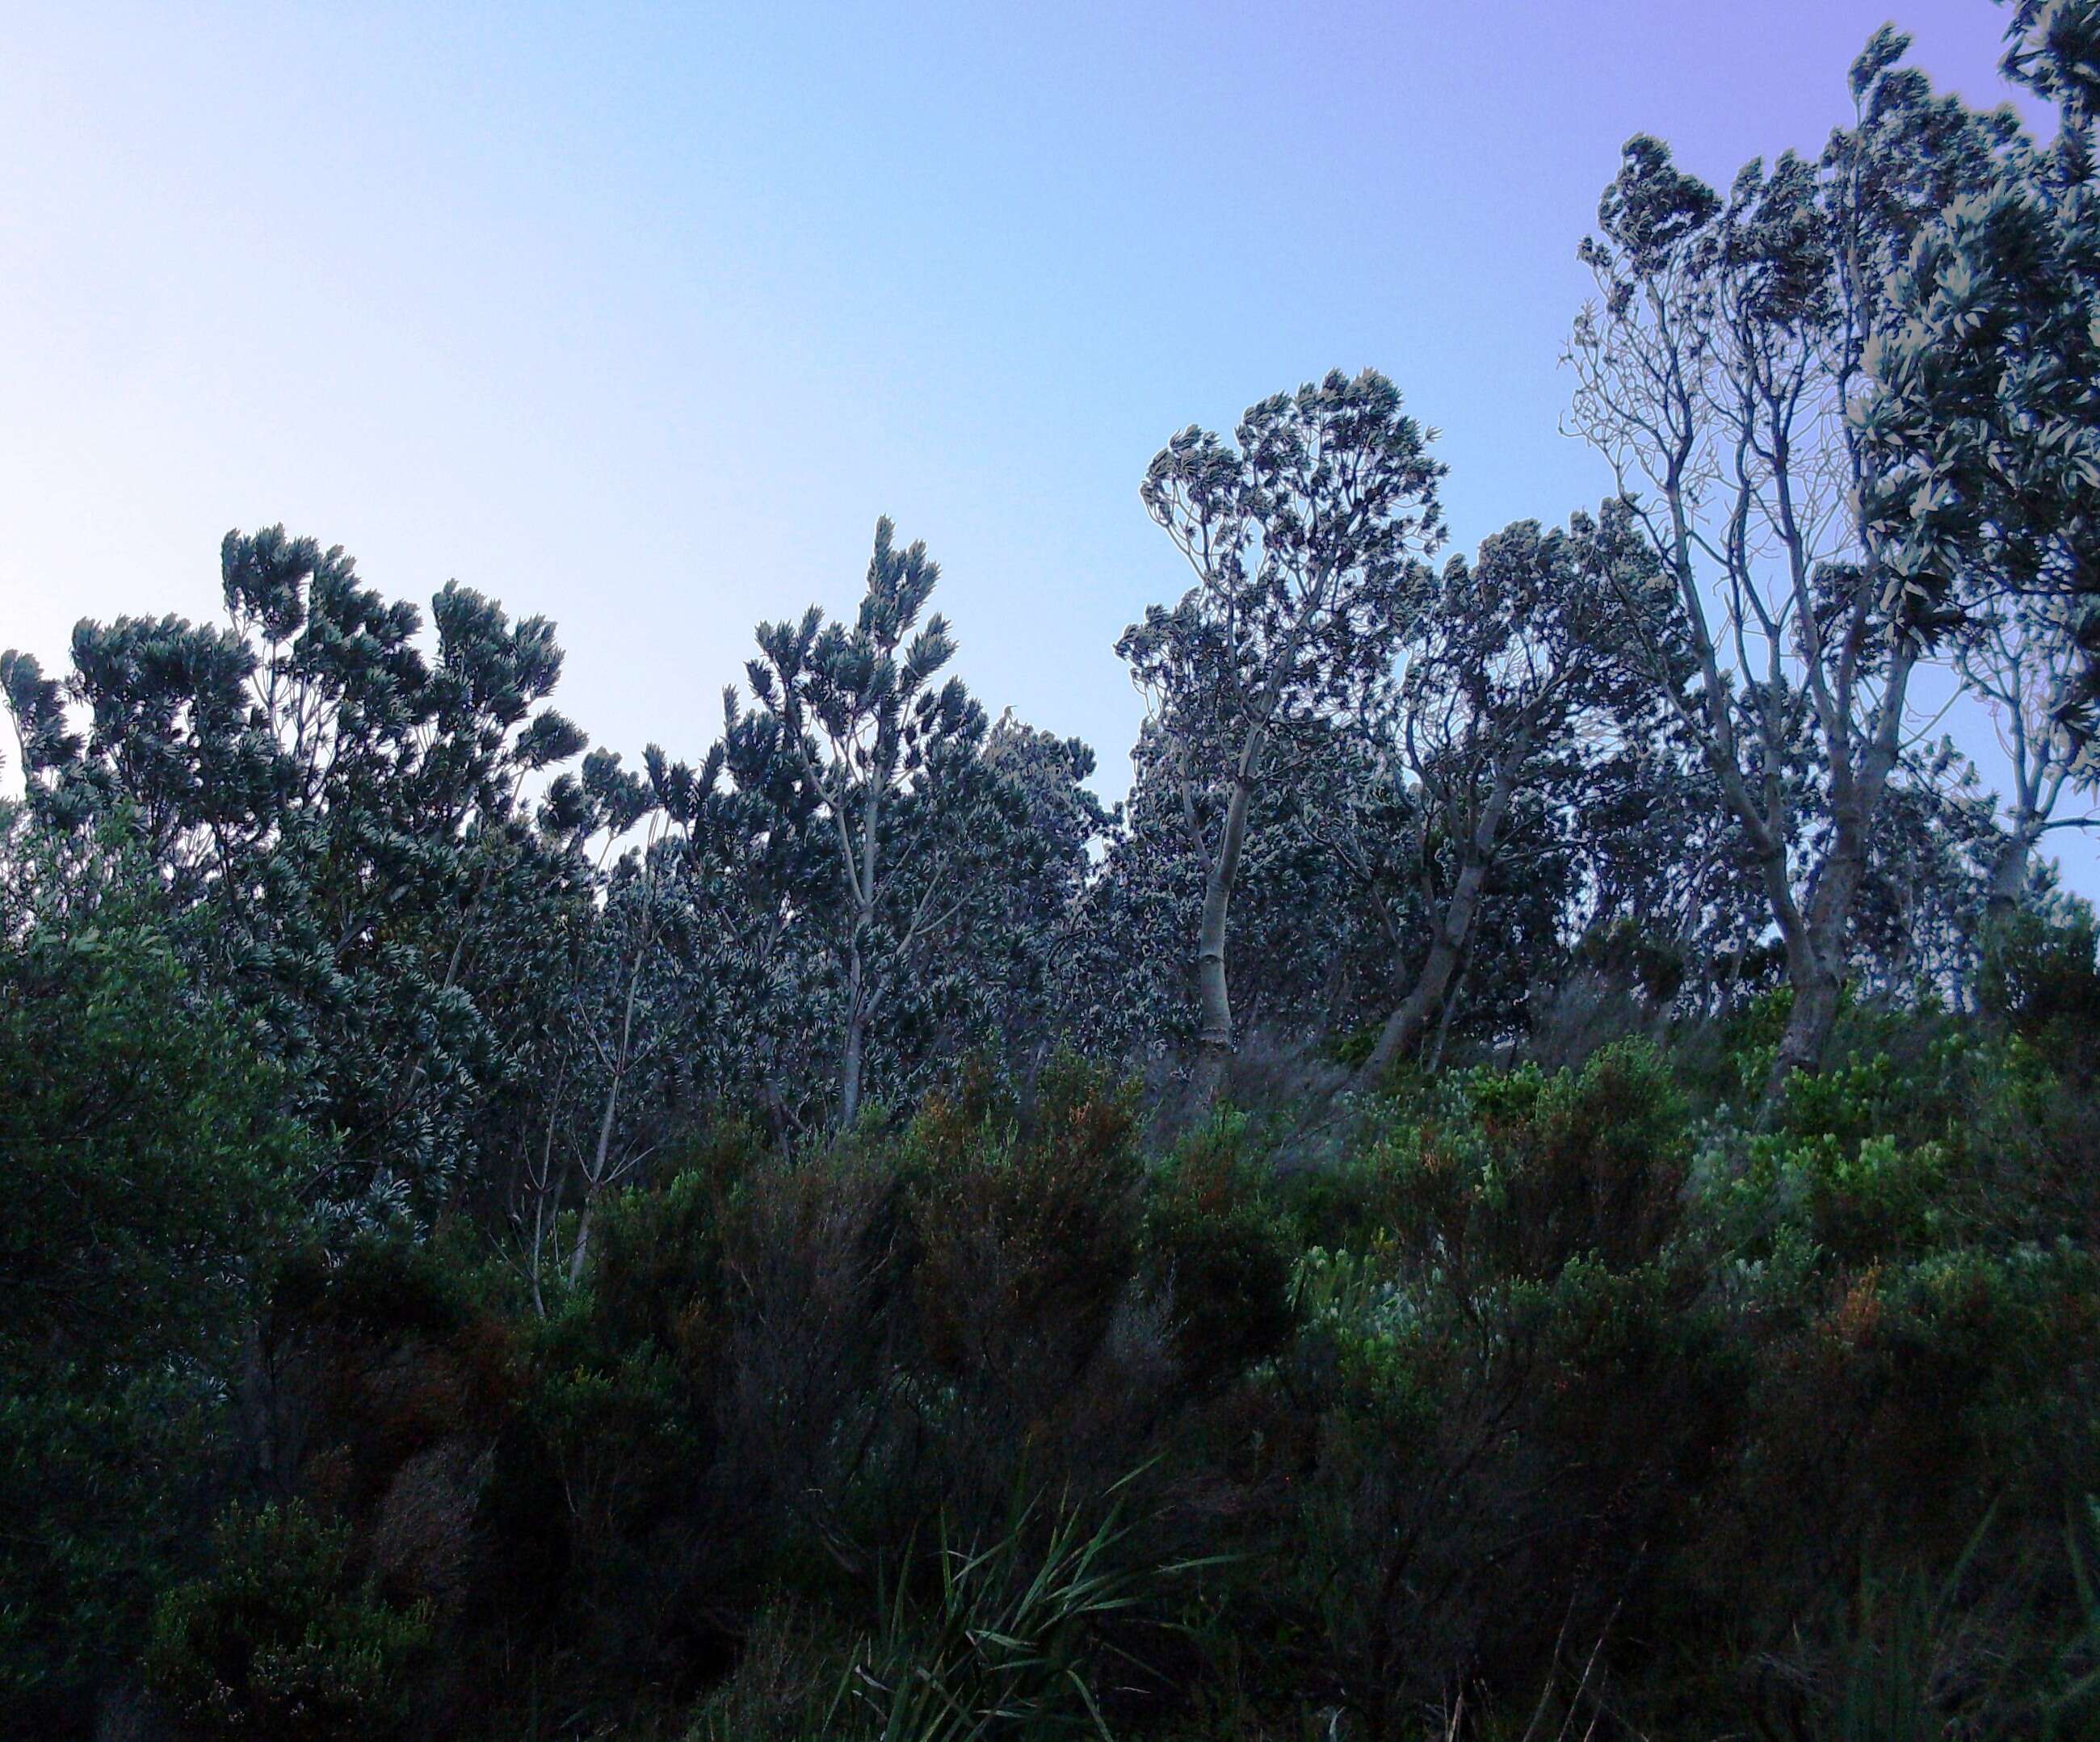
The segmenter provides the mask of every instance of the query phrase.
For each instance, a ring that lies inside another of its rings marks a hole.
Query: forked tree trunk
[[[1776,1105],[1788,1078],[1798,1071],[1815,1072],[1821,1068],[1841,1002],[1848,940],[1856,894],[1865,874],[1868,827],[1894,754],[1882,759],[1878,743],[1870,751],[1854,796],[1836,809],[1834,841],[1817,875],[1807,909],[1785,934],[1788,977],[1793,999],[1766,1087],[1767,1106]]]
[[[1351,1081],[1351,1088],[1361,1093],[1374,1088],[1396,1061],[1414,1050],[1440,1011],[1465,953],[1478,914],[1491,858],[1529,743],[1526,733],[1498,772],[1471,836],[1466,840],[1461,870],[1432,938],[1430,947],[1408,993],[1386,1020],[1370,1052]]]
[[[1361,1092],[1374,1087],[1396,1061],[1413,1051],[1439,1012],[1459,964],[1478,910],[1487,868],[1485,862],[1476,861],[1464,866],[1410,991],[1385,1021],[1371,1049],[1357,1072],[1350,1087]]]

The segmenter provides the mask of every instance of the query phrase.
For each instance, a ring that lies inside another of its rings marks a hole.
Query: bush
[[[59,873],[33,853],[0,875],[0,1153],[7,1170],[10,1212],[0,1233],[0,1705],[50,1731],[85,1727],[98,1691],[125,1670],[156,1593],[174,1576],[233,1469],[246,1334],[259,1303],[258,1272],[271,1246],[299,1237],[295,1185],[321,1167],[328,1148],[283,1113],[286,1085],[224,1006],[195,991],[161,925],[150,879],[97,849],[60,899],[34,882]]]
[[[1233,1139],[1238,1116],[1220,1113],[1211,1127],[1185,1141],[1149,1181],[1145,1232],[1145,1255],[1155,1290],[1171,1304],[1174,1347],[1188,1383],[1200,1394],[1233,1378],[1282,1347],[1293,1330],[1292,1272],[1297,1250],[1291,1231],[1257,1167],[1240,1154]]]
[[[155,1612],[146,1664],[148,1684],[171,1714],[181,1735],[201,1742],[251,1737],[271,1742],[381,1742],[404,1732],[413,1707],[412,1669],[430,1636],[427,1615],[420,1608],[395,1608],[352,1574],[347,1529],[324,1523],[295,1503],[229,1512],[214,1531],[214,1571],[165,1595]]]
[[[1988,933],[1977,990],[1980,1007],[2044,1047],[2054,1061],[2089,1078],[2093,1071],[2091,1040],[2100,1030],[2100,965],[2096,965],[2096,928],[2090,910],[2080,908],[2060,924],[2024,910],[1996,920]]]
[[[1135,1092],[1065,1057],[1043,1073],[1029,1118],[1004,1121],[989,1109],[968,1138],[952,1108],[937,1101],[915,1132],[917,1162],[911,1200],[916,1320],[928,1353],[945,1372],[995,1386],[1012,1401],[1039,1409],[1070,1386],[1099,1347],[1136,1272],[1141,1216]]]

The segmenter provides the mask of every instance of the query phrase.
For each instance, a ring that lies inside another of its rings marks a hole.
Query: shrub
[[[1065,1056],[1045,1071],[1026,1122],[983,1119],[973,1142],[958,1141],[953,1115],[937,1104],[921,1143],[911,1206],[915,1257],[913,1284],[920,1331],[935,1363],[950,1373],[986,1381],[1039,1407],[1072,1382],[1100,1344],[1136,1271],[1140,1224],[1135,1093]]]
[[[232,1465],[245,1335],[258,1303],[258,1270],[271,1243],[297,1236],[296,1184],[324,1165],[327,1147],[282,1112],[286,1086],[223,1004],[196,993],[162,926],[149,878],[98,853],[83,884],[30,900],[46,867],[13,859],[20,840],[7,838],[0,873],[0,1144],[10,1211],[0,1233],[0,1705],[53,1732],[76,1725],[132,1655],[155,1594],[174,1576]]]
[[[1273,1353],[1288,1338],[1294,1322],[1290,1292],[1296,1249],[1293,1236],[1256,1167],[1240,1155],[1226,1128],[1238,1116],[1221,1112],[1210,1128],[1183,1142],[1149,1181],[1145,1229],[1145,1253],[1154,1287],[1171,1306],[1174,1347],[1188,1382],[1198,1391],[1208,1390]]]
[[[2055,1061],[2089,1078],[2093,1069],[2093,1039],[2100,1033],[2100,966],[2096,966],[2096,929],[2091,910],[2080,907],[2060,924],[2026,910],[1995,921],[1988,933],[1977,993],[1980,1006],[2042,1047]]]
[[[148,1682],[184,1737],[205,1742],[251,1736],[268,1742],[381,1741],[404,1733],[412,1713],[411,1672],[430,1635],[426,1612],[390,1606],[352,1574],[347,1529],[323,1523],[302,1505],[230,1511],[215,1529],[214,1572],[167,1593],[156,1609],[146,1663]]]
[[[1617,1270],[1652,1261],[1676,1230],[1689,1140],[1685,1107],[1655,1049],[1643,1043],[1625,1043],[1599,1051],[1580,1071],[1546,1075],[1531,1065],[1505,1075],[1480,1069],[1458,1078],[1428,1118],[1392,1130],[1376,1146],[1370,1163],[1379,1177],[1390,1238],[1423,1266],[1454,1266],[1490,1277],[1550,1277],[1577,1257],[1590,1256]]]

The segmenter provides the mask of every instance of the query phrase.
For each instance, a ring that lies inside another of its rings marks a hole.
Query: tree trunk
[[[1413,1050],[1438,1009],[1456,970],[1476,912],[1487,867],[1482,862],[1465,867],[1416,979],[1405,998],[1388,1016],[1370,1052],[1359,1068],[1350,1086],[1359,1092],[1373,1089],[1396,1060]]]
[[[1228,807],[1219,853],[1209,871],[1198,942],[1197,966],[1201,1014],[1198,1056],[1191,1081],[1191,1100],[1199,1109],[1215,1100],[1222,1087],[1234,1042],[1225,955],[1226,928],[1230,902],[1243,847],[1251,788],[1250,778],[1237,777]]]
[[[1767,1086],[1767,1104],[1776,1104],[1787,1078],[1798,1069],[1813,1073],[1820,1068],[1836,1018],[1842,986],[1845,952],[1855,894],[1865,868],[1865,829],[1860,814],[1840,812],[1833,844],[1822,867],[1807,910],[1794,934],[1787,937],[1787,970],[1794,999]]]
[[[576,1236],[568,1265],[568,1281],[572,1288],[580,1285],[585,1272],[598,1193],[596,1190],[587,1187],[583,1206],[580,1213]]]
[[[1987,910],[1992,914],[2001,914],[2018,906],[2025,889],[2038,831],[2027,819],[2018,818],[1992,872],[1987,899]]]
[[[1408,994],[1387,1019],[1369,1055],[1352,1080],[1351,1087],[1360,1092],[1371,1091],[1397,1059],[1413,1049],[1440,1007],[1471,935],[1496,840],[1529,747],[1530,727],[1519,736],[1499,770],[1465,848],[1465,858],[1423,964]]]
[[[864,920],[858,923],[849,964],[847,1007],[843,1039],[838,1125],[840,1131],[849,1129],[857,1119],[861,1103],[866,1034],[867,1024],[865,971],[858,937]]]
[[[861,1100],[866,1024],[863,1017],[857,1012],[849,1017],[844,1052],[840,1091],[840,1124],[841,1130],[849,1128],[857,1119]]]
[[[1838,1009],[1842,981],[1835,969],[1819,963],[1800,977],[1789,972],[1793,990],[1793,1001],[1767,1086],[1767,1103],[1776,1103],[1788,1078],[1798,1071],[1814,1072],[1820,1067]]]

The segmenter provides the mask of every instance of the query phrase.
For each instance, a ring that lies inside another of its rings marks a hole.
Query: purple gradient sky
[[[57,660],[77,615],[216,610],[215,548],[225,528],[278,520],[352,549],[371,580],[421,599],[452,576],[558,621],[570,655],[562,703],[601,742],[698,753],[760,617],[852,601],[878,511],[933,547],[968,678],[990,705],[1090,739],[1118,792],[1137,712],[1111,646],[1122,625],[1181,586],[1178,560],[1137,505],[1136,480],[1164,437],[1336,366],[1383,368],[1443,434],[1449,523],[1462,545],[1519,515],[1558,520],[1607,487],[1600,465],[1556,430],[1569,386],[1556,361],[1585,280],[1573,254],[1629,133],[1655,131],[1710,180],[1788,146],[1812,150],[1849,109],[1843,76],[1886,0],[1251,6],[108,7],[16,2],[0,27],[0,639]],[[1986,0],[1912,0],[1898,17],[1939,83],[1992,103],[2001,12]],[[2071,880],[2100,894],[2100,858],[2080,849]]]

